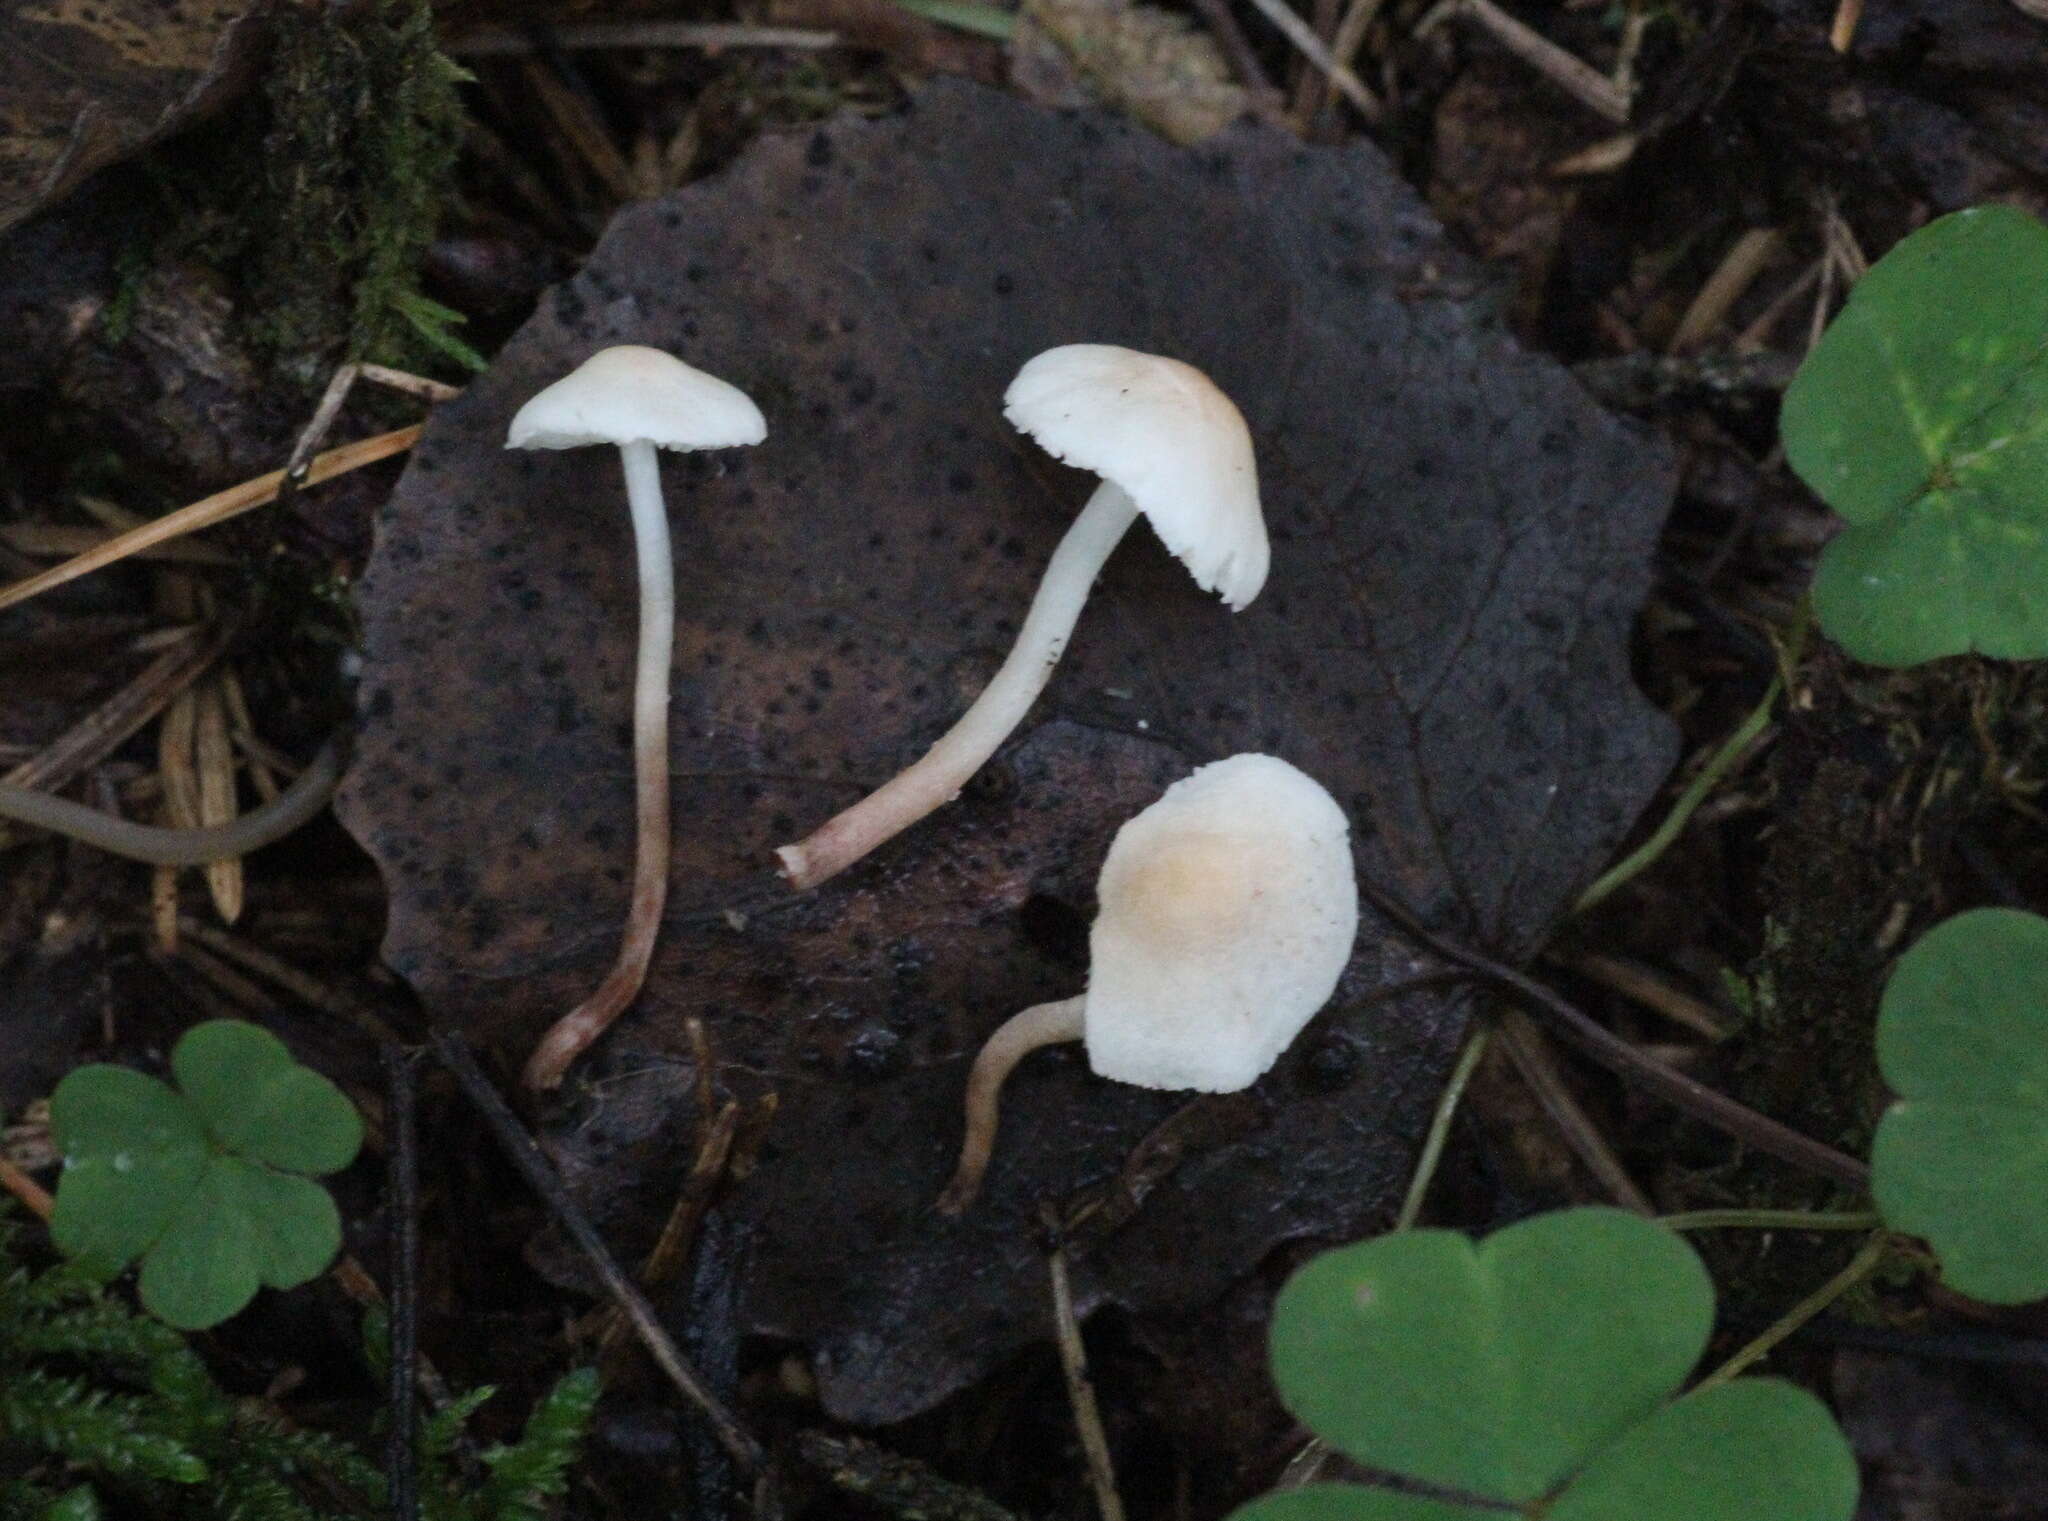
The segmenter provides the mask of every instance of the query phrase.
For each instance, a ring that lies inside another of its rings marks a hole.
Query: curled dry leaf
[[[832,1414],[883,1423],[921,1411],[1046,1330],[1037,1202],[1103,1186],[1189,1100],[1100,1082],[1076,1053],[1044,1053],[1009,1092],[1002,1148],[977,1207],[955,1223],[931,1212],[959,1148],[961,1091],[972,1052],[1019,1007],[1072,994],[1084,966],[1095,879],[1116,828],[1198,764],[1249,749],[1280,755],[1324,784],[1349,815],[1360,863],[1444,927],[1510,958],[1526,953],[1617,843],[1670,764],[1672,733],[1630,683],[1626,642],[1673,481],[1667,453],[1501,330],[1482,280],[1374,149],[1318,150],[1249,126],[1188,152],[1103,114],[1058,115],[955,81],[932,82],[902,117],[762,140],[723,174],[621,213],[581,275],[557,289],[466,395],[438,411],[386,513],[364,590],[363,728],[342,809],[392,889],[387,954],[441,1017],[522,1050],[612,956],[633,851],[628,687],[635,596],[630,536],[590,504],[610,499],[606,461],[503,450],[506,423],[524,398],[605,344],[662,345],[755,395],[770,423],[760,449],[666,466],[679,582],[672,728],[675,872],[657,962],[642,997],[564,1085],[552,1143],[574,1185],[628,1257],[652,1244],[695,1148],[694,1016],[729,1097],[780,1096],[754,1167],[720,1208],[745,1250],[739,1327],[808,1343]],[[789,894],[769,853],[922,754],[987,680],[1087,485],[1002,422],[1001,393],[1025,358],[1078,339],[1185,357],[1237,398],[1256,441],[1274,563],[1259,602],[1232,615],[1142,530],[1111,563],[1028,725],[957,800],[817,892]],[[1355,1235],[1391,1212],[1464,1020],[1461,994],[1370,995],[1417,969],[1409,947],[1368,918],[1330,1007],[1219,1127],[1179,1125],[1145,1153],[1143,1204],[1117,1198],[1071,1246],[1076,1302],[1159,1311],[1202,1305],[1290,1238]]]
[[[66,193],[93,171],[139,149],[229,98],[251,76],[261,5],[249,0],[43,0],[0,7],[0,163],[0,232]]]
[[[1174,142],[1192,146],[1221,132],[1247,110],[1248,93],[1231,78],[1228,64],[1213,37],[1187,17],[1135,0],[1025,0],[1013,49],[1013,70],[1035,96],[1063,93],[1051,77],[1064,68],[1078,72],[1102,101],[1130,114]],[[1057,61],[1046,56],[1048,48],[1060,55]]]

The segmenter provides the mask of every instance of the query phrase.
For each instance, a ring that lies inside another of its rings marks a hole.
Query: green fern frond
[[[562,1377],[534,1409],[517,1444],[495,1446],[481,1455],[489,1473],[476,1513],[481,1521],[539,1521],[544,1513],[541,1501],[564,1493],[568,1469],[574,1464],[594,1413],[601,1387],[595,1369],[578,1369]]]

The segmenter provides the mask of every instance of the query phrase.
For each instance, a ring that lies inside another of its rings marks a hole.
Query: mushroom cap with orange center
[[[1357,889],[1345,815],[1324,788],[1293,766],[1270,755],[1242,754],[1198,769],[1118,830],[1100,874],[1083,1036],[1092,1069],[1115,1080],[1152,1088],[1227,1092],[1246,1088],[1267,1070],[1332,994],[1351,953],[1358,922]]]

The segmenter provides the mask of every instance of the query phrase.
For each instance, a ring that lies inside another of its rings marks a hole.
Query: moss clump
[[[383,1471],[341,1438],[294,1427],[262,1400],[235,1397],[222,1388],[183,1336],[133,1309],[71,1265],[33,1271],[20,1261],[14,1228],[0,1212],[0,1521],[93,1521],[104,1512],[174,1521],[369,1521],[389,1514]],[[422,1513],[431,1521],[539,1521],[565,1492],[600,1392],[594,1370],[567,1373],[535,1405],[518,1440],[485,1448],[466,1472],[457,1452],[473,1412],[493,1395],[488,1387],[459,1397],[422,1420],[417,1445]],[[383,1347],[374,1325],[365,1338],[374,1354]]]
[[[353,16],[328,6],[282,8],[264,89],[269,118],[262,148],[263,177],[240,225],[244,281],[252,332],[281,366],[315,384],[340,357],[408,365],[436,353],[482,366],[447,329],[458,317],[420,294],[417,271],[438,224],[466,121],[456,85],[467,76],[436,46],[431,10],[424,0],[380,0]]]

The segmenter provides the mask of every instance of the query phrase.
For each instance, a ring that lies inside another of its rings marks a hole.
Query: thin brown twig
[[[1250,0],[1253,4],[1309,62],[1319,69],[1369,123],[1380,123],[1385,117],[1384,106],[1373,92],[1349,67],[1338,63],[1327,46],[1298,14],[1282,0]]]
[[[267,747],[256,734],[253,719],[242,684],[232,664],[224,666],[221,675],[221,687],[226,702],[235,744],[243,756],[252,785],[264,803],[274,802],[282,790]]]
[[[419,1454],[416,1447],[415,1390],[417,1385],[418,1331],[419,1184],[416,1115],[417,1082],[416,1053],[392,1044],[379,1049],[386,1080],[388,1213],[390,1220],[389,1276],[391,1287],[388,1327],[388,1427],[386,1445],[387,1498],[393,1521],[419,1521]]]
[[[232,823],[238,815],[237,779],[226,702],[218,675],[212,675],[194,686],[195,714],[193,754],[199,792],[198,809],[200,827],[214,828]],[[241,857],[231,856],[207,863],[203,869],[210,895],[222,921],[232,926],[242,916],[245,900],[245,876]]]
[[[1732,308],[1762,272],[1783,242],[1783,235],[1777,228],[1753,228],[1745,230],[1734,242],[1684,312],[1667,345],[1667,352],[1675,355],[1688,353],[1704,344]]]
[[[1238,80],[1261,110],[1274,111],[1279,107],[1280,93],[1267,74],[1243,28],[1225,0],[1192,0],[1194,9],[1214,38]]]
[[[236,935],[188,916],[179,918],[180,932],[225,960],[253,973],[312,1008],[347,1021],[369,1038],[381,1044],[400,1045],[405,1041],[381,1016],[361,1002],[330,987],[264,949]]]
[[[1305,135],[1328,100],[1328,76],[1299,59],[1287,112],[1289,123],[1296,134]],[[1309,0],[1308,14],[1305,18],[1311,32],[1328,45],[1341,18],[1338,0]]]
[[[1838,53],[1846,53],[1851,49],[1863,9],[1864,0],[1838,0],[1838,6],[1830,27],[1829,39],[1832,49]]]
[[[1341,19],[1331,42],[1331,52],[1335,61],[1347,68],[1352,68],[1373,22],[1378,18],[1386,0],[1351,0]]]
[[[740,1110],[738,1101],[729,1099],[709,1122],[688,1175],[681,1186],[661,1234],[643,1262],[637,1278],[643,1288],[653,1289],[672,1281],[690,1260],[706,1211],[727,1171]],[[615,1361],[630,1327],[617,1306],[605,1306],[596,1323],[599,1365],[602,1370]]]
[[[46,1224],[51,1220],[54,1210],[54,1201],[51,1195],[22,1169],[10,1160],[0,1156],[0,1185]]]
[[[1451,13],[1468,18],[1488,32],[1502,46],[1589,109],[1619,126],[1629,123],[1631,98],[1604,74],[1488,0],[1451,0]]]
[[[610,132],[585,99],[563,81],[545,61],[530,58],[521,65],[521,76],[537,101],[582,165],[615,201],[626,202],[634,198],[631,170]]]
[[[1726,1039],[1729,1032],[1725,1018],[1707,1002],[1670,985],[1646,967],[1617,956],[1588,952],[1566,959],[1563,965],[1715,1043]]]
[[[0,590],[0,611],[151,547],[222,522],[275,500],[287,472],[278,469],[203,499],[110,540],[90,552]],[[424,431],[419,424],[345,444],[314,457],[302,483],[310,486],[410,450]]]
[[[1827,257],[1823,255],[1808,264],[1804,270],[1769,302],[1761,313],[1738,334],[1731,346],[1733,352],[1741,355],[1765,349],[1770,334],[1785,315],[1818,281]]]
[[[675,21],[615,21],[562,25],[549,29],[548,43],[569,51],[625,49],[699,49],[717,51],[729,48],[785,48],[795,50],[824,50],[840,45],[842,38],[834,31],[788,27]],[[455,57],[517,56],[537,51],[533,37],[504,28],[486,26],[464,32],[448,48]]]
[[[492,1131],[502,1150],[575,1240],[663,1373],[705,1415],[720,1445],[742,1471],[750,1475],[765,1475],[765,1451],[696,1371],[661,1323],[645,1296],[625,1272],[499,1092],[480,1069],[460,1036],[437,1031],[430,1037],[433,1049]]]
[[[116,536],[103,529],[89,525],[57,524],[32,522],[0,526],[0,540],[19,553],[39,559],[62,559],[93,552]],[[171,543],[143,551],[137,558],[169,563],[219,566],[234,563],[234,557],[209,545],[190,543]]]
[[[1057,1222],[1049,1216],[1045,1223],[1053,1236],[1048,1257],[1048,1264],[1057,1346],[1069,1400],[1076,1423],[1101,1521],[1124,1521],[1124,1509],[1117,1486],[1107,1440],[1091,1380],[1088,1375],[1085,1352],[1074,1307],[1064,1245],[1057,1237]]]
[[[1497,1026],[1507,1057],[1574,1155],[1586,1166],[1617,1205],[1648,1217],[1657,1213],[1654,1205],[1634,1182],[1597,1127],[1565,1085],[1544,1032],[1520,1009],[1504,1010]]]
[[[210,667],[227,643],[227,629],[218,626],[189,630],[127,684],[31,758],[0,777],[0,784],[38,791],[56,791],[107,756],[169,705]]]
[[[1746,1143],[1785,1162],[1859,1189],[1868,1188],[1868,1165],[1756,1111],[1650,1057],[1593,1020],[1560,995],[1517,970],[1445,938],[1427,927],[1404,903],[1369,878],[1360,877],[1361,893],[1403,932],[1444,959],[1519,995],[1526,1005],[1544,1016],[1563,1037],[1622,1078]]]
[[[355,1257],[344,1252],[329,1271],[328,1278],[351,1302],[366,1310],[388,1311],[389,1303],[380,1286]],[[421,1392],[436,1410],[445,1409],[453,1403],[453,1391],[425,1352],[420,1352],[415,1359],[416,1381]],[[457,1441],[460,1447],[467,1448],[470,1440],[465,1432],[458,1432]]]

